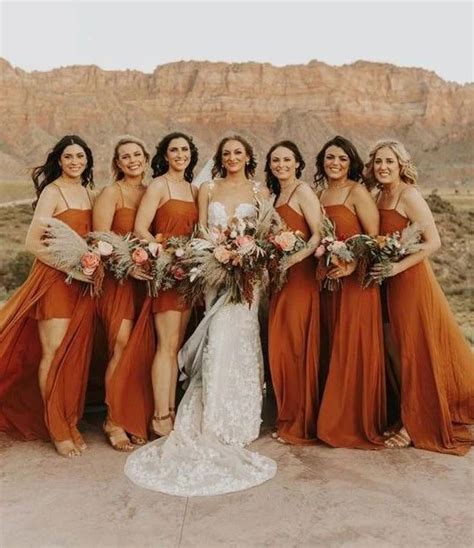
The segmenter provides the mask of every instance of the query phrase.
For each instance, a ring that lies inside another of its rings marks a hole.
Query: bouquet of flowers
[[[152,277],[148,282],[148,291],[151,296],[156,296],[160,290],[166,290],[171,288],[186,275],[178,263],[180,258],[184,253],[184,249],[189,239],[188,237],[172,237],[165,242],[161,234],[156,235],[155,240],[151,242],[134,237],[130,234],[123,237],[112,232],[94,232],[89,235],[91,239],[98,240],[105,242],[113,248],[106,261],[107,268],[117,280],[122,281],[128,277],[135,268],[139,268]]]
[[[422,237],[422,232],[419,226],[415,223],[411,223],[400,232],[396,232],[382,236],[373,237],[365,236],[362,244],[366,251],[361,253],[363,267],[360,272],[361,282],[364,287],[368,287],[371,283],[375,282],[380,285],[384,279],[388,276],[393,263],[399,261],[407,255],[417,252],[420,248]],[[382,270],[381,276],[376,278],[372,277],[368,271],[376,264],[382,264]]]
[[[60,270],[67,271],[66,283],[70,284],[74,278],[84,281],[83,276],[91,278],[91,294],[98,296],[101,292],[104,275],[104,263],[113,250],[107,242],[99,239],[92,241],[83,238],[63,222],[58,219],[49,218],[41,241],[47,248],[47,252],[53,265]]]
[[[264,284],[266,279],[270,244],[268,236],[279,228],[279,221],[275,214],[272,204],[268,201],[258,201],[256,217],[232,218],[226,227],[199,228],[199,236],[192,237],[184,251],[179,265],[185,272],[183,283],[180,287],[187,301],[192,304],[200,299],[208,288],[228,291],[228,301],[232,303],[246,303],[252,305],[255,287],[259,284]]]
[[[268,240],[271,246],[268,255],[268,268],[270,285],[272,292],[279,292],[287,280],[288,271],[285,267],[286,262],[290,256],[306,247],[307,243],[304,238],[304,235],[299,231],[294,231],[290,229],[282,223],[280,230],[276,232],[272,231],[268,236]]]
[[[341,284],[341,280],[327,278],[327,272],[331,266],[338,266],[352,262],[356,258],[354,253],[352,244],[354,237],[345,240],[337,238],[335,224],[324,214],[322,226],[322,239],[315,252],[315,256],[319,259],[316,273],[316,277],[320,285],[332,291],[338,289]]]

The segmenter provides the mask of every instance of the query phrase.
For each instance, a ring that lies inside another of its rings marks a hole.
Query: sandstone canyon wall
[[[78,133],[88,141],[95,154],[98,178],[106,181],[112,143],[117,136],[128,133],[142,137],[152,147],[169,130],[183,130],[192,134],[200,150],[201,165],[212,153],[217,140],[228,131],[241,132],[255,143],[262,164],[266,149],[277,139],[290,138],[300,144],[306,158],[305,179],[312,179],[315,154],[325,140],[339,133],[354,140],[364,157],[373,141],[388,136],[399,138],[409,146],[420,169],[422,182],[429,186],[447,186],[454,183],[468,185],[474,182],[472,147],[474,140],[474,84],[461,85],[444,81],[431,71],[360,61],[336,68],[314,60],[306,65],[276,67],[269,64],[243,63],[180,62],[159,66],[151,75],[135,71],[106,71],[94,66],[72,66],[44,72],[26,72],[0,59],[0,180],[25,178],[25,167],[35,165],[43,159],[48,148],[65,133]]]

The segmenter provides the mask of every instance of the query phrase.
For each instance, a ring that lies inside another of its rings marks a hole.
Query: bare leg
[[[108,364],[105,375],[105,383],[106,391],[109,390],[110,383],[117,366],[129,340],[133,326],[133,321],[124,319],[121,323],[116,339],[112,356]],[[108,415],[103,425],[103,429],[112,447],[119,451],[130,451],[134,448],[125,431],[121,426],[114,424]]]
[[[172,415],[173,421],[174,419],[176,404],[177,378],[178,380],[178,367],[177,364],[175,369],[174,369],[170,385],[169,400],[169,409]],[[178,346],[177,353],[183,344],[187,326],[191,315],[191,310],[188,310],[181,313],[180,330]]]
[[[177,354],[179,347],[181,335],[181,319],[182,313],[178,311],[169,311],[153,315],[158,341],[157,350],[153,361],[152,370],[152,381],[154,397],[155,413],[152,426],[155,431],[158,435],[167,435],[172,431],[173,423],[169,412],[170,404],[170,393],[172,385],[176,386],[176,380],[172,380],[177,376]]]
[[[38,321],[38,329],[40,341],[42,349],[42,357],[39,365],[38,376],[39,387],[44,402],[46,403],[46,389],[49,372],[56,353],[62,342],[69,326],[69,319],[59,318]],[[58,453],[62,456],[69,457],[80,456],[81,452],[72,439],[68,439],[60,441],[52,440]]]

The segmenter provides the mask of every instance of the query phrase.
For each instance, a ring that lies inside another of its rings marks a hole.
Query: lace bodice
[[[233,215],[229,215],[224,204],[218,201],[211,201],[208,206],[208,227],[217,226],[225,227],[228,225],[228,221],[233,217],[243,218],[255,215],[256,211],[255,205],[250,203],[241,203],[234,209]]]

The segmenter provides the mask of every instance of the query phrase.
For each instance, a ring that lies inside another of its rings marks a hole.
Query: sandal
[[[173,429],[172,427],[167,431],[163,431],[158,429],[154,427],[154,421],[158,422],[158,423],[166,420],[171,419],[171,414],[169,413],[166,415],[162,416],[158,415],[154,415],[152,418],[150,426],[150,430],[158,437],[164,437],[170,434]]]
[[[403,427],[397,432],[392,434],[389,438],[384,441],[384,445],[388,448],[407,448],[412,445],[412,441],[406,429]]]
[[[138,436],[132,435],[134,434],[129,434],[129,437],[132,444],[140,446],[145,445],[147,442],[148,441],[144,438]]]
[[[110,429],[110,422],[106,419],[103,424],[103,431],[113,449],[119,451],[124,452],[128,452],[133,451],[134,447],[126,434],[123,429],[118,426],[112,424],[112,426]]]

